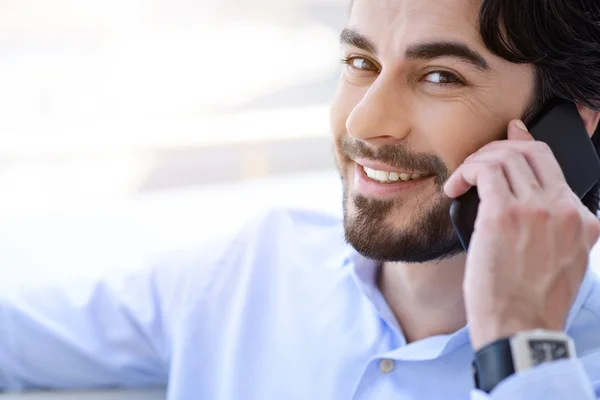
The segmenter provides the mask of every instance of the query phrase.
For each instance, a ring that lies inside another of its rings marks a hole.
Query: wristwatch
[[[477,351],[473,363],[473,370],[475,387],[488,393],[505,378],[538,365],[562,359],[576,358],[574,343],[572,339],[562,331],[533,330],[519,333],[511,337],[498,340]]]

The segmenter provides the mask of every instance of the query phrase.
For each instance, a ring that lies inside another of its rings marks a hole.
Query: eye
[[[424,80],[433,84],[438,85],[452,85],[463,84],[463,82],[455,75],[449,72],[445,71],[434,71],[427,74]]]
[[[359,71],[370,72],[379,72],[379,69],[376,64],[369,60],[363,57],[350,57],[342,59],[342,63],[348,65],[349,68]]]

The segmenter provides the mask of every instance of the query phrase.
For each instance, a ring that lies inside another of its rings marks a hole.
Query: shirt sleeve
[[[32,389],[53,389],[103,387],[128,387],[161,385],[166,382],[167,373],[168,343],[163,321],[159,289],[155,269],[148,269],[108,280],[77,282],[67,285],[23,288],[2,293],[0,297],[0,390],[9,391]]]
[[[221,275],[221,266],[226,258],[251,239],[262,218],[262,214],[255,218],[239,221],[240,229],[235,231],[223,231],[185,251],[170,251],[127,273],[113,273],[107,278],[51,286],[23,287],[0,291],[0,391],[17,391],[33,389],[91,389],[95,388],[164,386],[168,383],[169,370],[176,343],[192,314],[201,320],[210,306],[210,289]]]
[[[576,360],[561,360],[539,366],[509,377],[495,387],[489,395],[482,391],[474,389],[471,394],[471,400],[528,400],[533,399],[556,400],[597,400],[599,390],[592,385],[580,361]]]

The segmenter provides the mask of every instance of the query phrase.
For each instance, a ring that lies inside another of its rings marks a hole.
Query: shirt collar
[[[400,347],[392,350],[386,355],[391,358],[410,360],[419,360],[434,359],[450,352],[466,344],[470,344],[468,325],[451,334],[438,335],[406,345],[406,340],[396,319],[377,285],[377,276],[380,264],[364,257],[354,250],[351,255],[349,260],[352,265],[352,273],[354,280],[361,291],[368,299],[372,305],[374,310],[397,336]],[[589,265],[577,295],[571,307],[566,322],[565,329],[567,332],[583,306],[593,286],[593,273]]]
[[[377,284],[377,278],[381,264],[366,258],[354,251],[351,257],[351,261],[353,269],[353,277],[357,285],[361,291],[369,300],[374,310],[387,325],[393,330],[401,344],[405,345],[406,341],[399,325],[391,309],[382,294]]]

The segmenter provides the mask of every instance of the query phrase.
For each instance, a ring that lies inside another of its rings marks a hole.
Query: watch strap
[[[515,373],[515,369],[512,354],[511,346],[509,338],[504,338],[491,343],[476,352],[473,363],[475,387],[489,393],[502,381]]]

